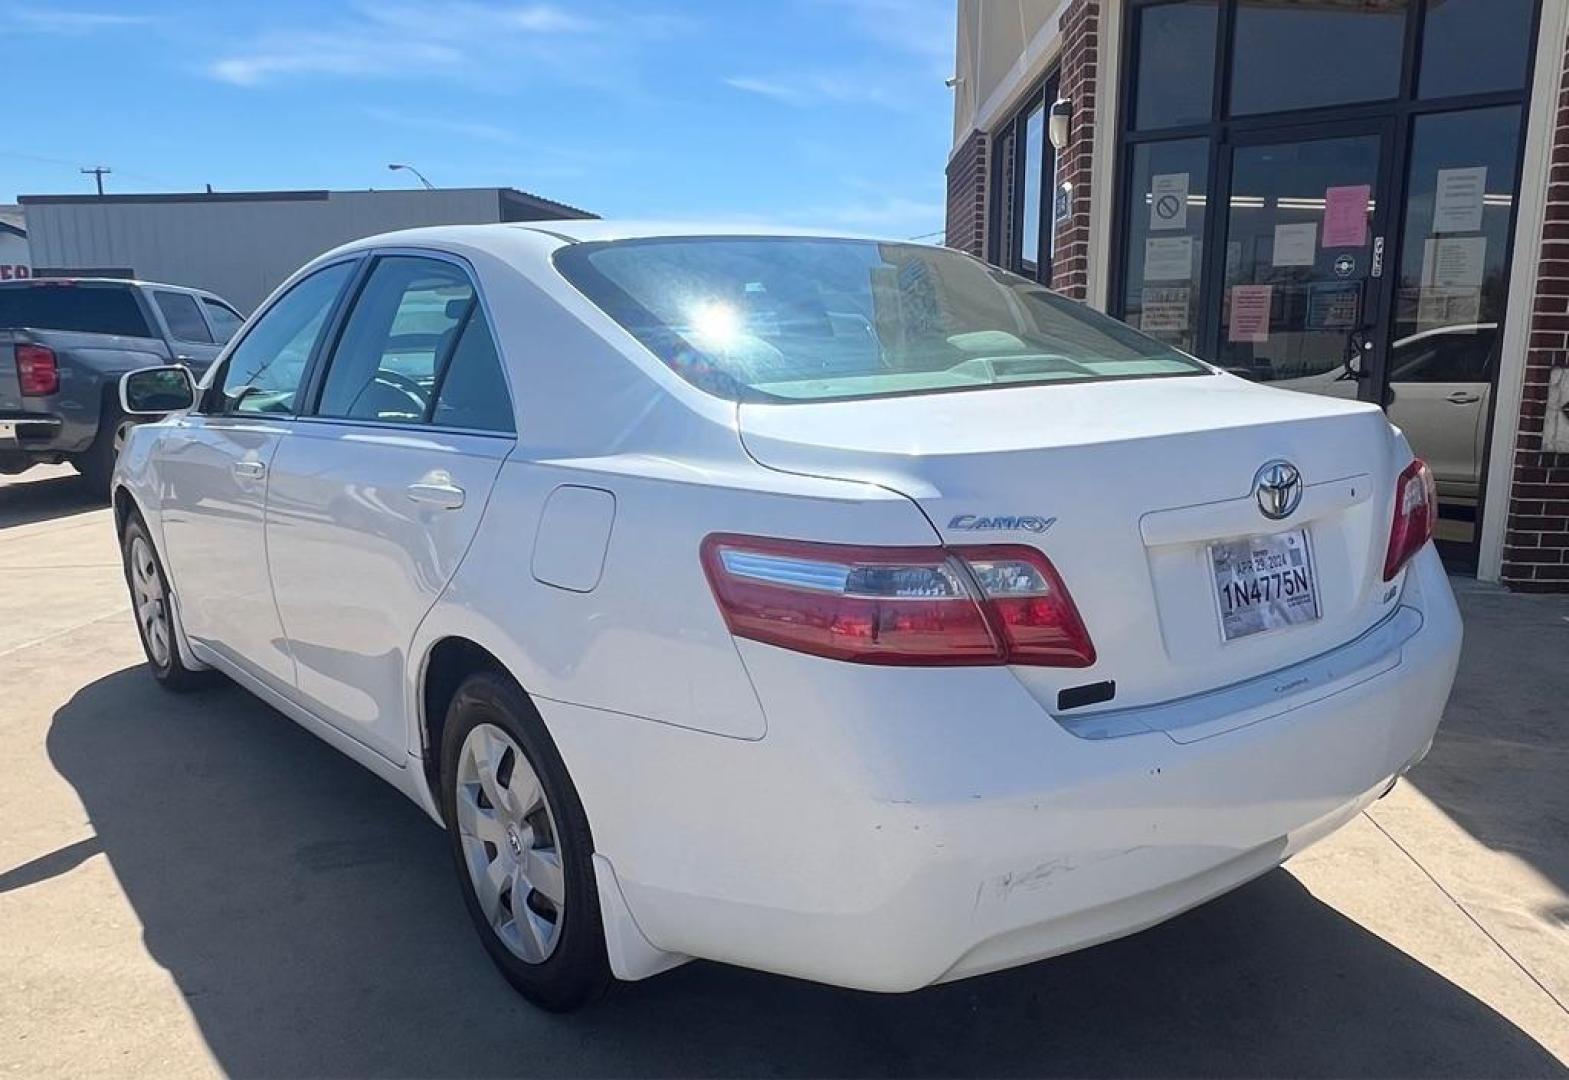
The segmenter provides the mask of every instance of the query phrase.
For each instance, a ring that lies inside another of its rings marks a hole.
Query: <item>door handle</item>
[[[1480,400],[1481,395],[1476,393],[1465,391],[1454,391],[1447,396],[1446,400],[1450,403],[1459,405],[1475,403]]]
[[[246,459],[234,462],[231,467],[232,472],[237,478],[251,480],[258,480],[265,477],[267,469],[265,464],[259,461]]]
[[[448,483],[412,483],[406,489],[407,497],[414,502],[436,506],[445,509],[460,509],[465,503],[465,492],[461,487]]]

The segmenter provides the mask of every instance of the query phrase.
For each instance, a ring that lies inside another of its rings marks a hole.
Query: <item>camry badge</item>
[[[1281,520],[1291,515],[1299,505],[1303,494],[1303,486],[1299,470],[1288,461],[1276,460],[1266,464],[1256,473],[1253,483],[1253,491],[1261,513],[1270,520]]]
[[[1056,521],[1056,517],[1044,517],[1033,515],[1008,515],[988,516],[968,514],[960,514],[951,518],[948,524],[949,529],[967,531],[1020,530],[1038,533],[1045,533]]]

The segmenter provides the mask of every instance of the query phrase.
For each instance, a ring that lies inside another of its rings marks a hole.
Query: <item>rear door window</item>
[[[211,344],[213,339],[197,305],[195,298],[189,294],[164,291],[157,291],[152,294],[173,339],[186,342]]]
[[[474,284],[459,266],[443,260],[413,256],[385,256],[378,259],[350,313],[328,367],[316,413],[324,417],[392,423],[425,424],[503,431],[511,429],[511,411],[494,344],[478,304]]]
[[[113,283],[43,282],[0,288],[0,328],[22,328],[108,334],[138,337],[155,337],[130,285]]]

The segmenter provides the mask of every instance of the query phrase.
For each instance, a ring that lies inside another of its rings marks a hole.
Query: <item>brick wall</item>
[[[1550,371],[1569,365],[1569,71],[1561,80],[1537,283],[1532,307],[1523,392],[1512,474],[1501,578],[1509,588],[1521,591],[1569,591],[1569,454],[1543,451],[1543,434],[1548,405]]]
[[[1092,189],[1094,126],[1100,0],[1073,0],[1058,24],[1062,39],[1059,96],[1073,103],[1069,145],[1057,155],[1056,188],[1067,182],[1073,185],[1071,216],[1056,224],[1056,244],[1052,267],[1052,289],[1079,300],[1088,298],[1088,259],[1091,240],[1090,215],[1090,194]],[[1054,202],[1055,190],[1047,202],[1049,208]]]
[[[973,131],[950,161],[947,170],[947,191],[945,237],[945,245],[984,258],[985,252],[988,173],[988,138],[985,132]]]

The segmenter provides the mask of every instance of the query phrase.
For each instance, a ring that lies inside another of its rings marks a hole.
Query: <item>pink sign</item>
[[[1234,285],[1230,291],[1229,341],[1235,343],[1266,343],[1270,336],[1271,310],[1273,285]]]
[[[1332,187],[1326,189],[1322,248],[1363,247],[1367,245],[1367,218],[1371,196],[1370,185],[1359,185]]]

